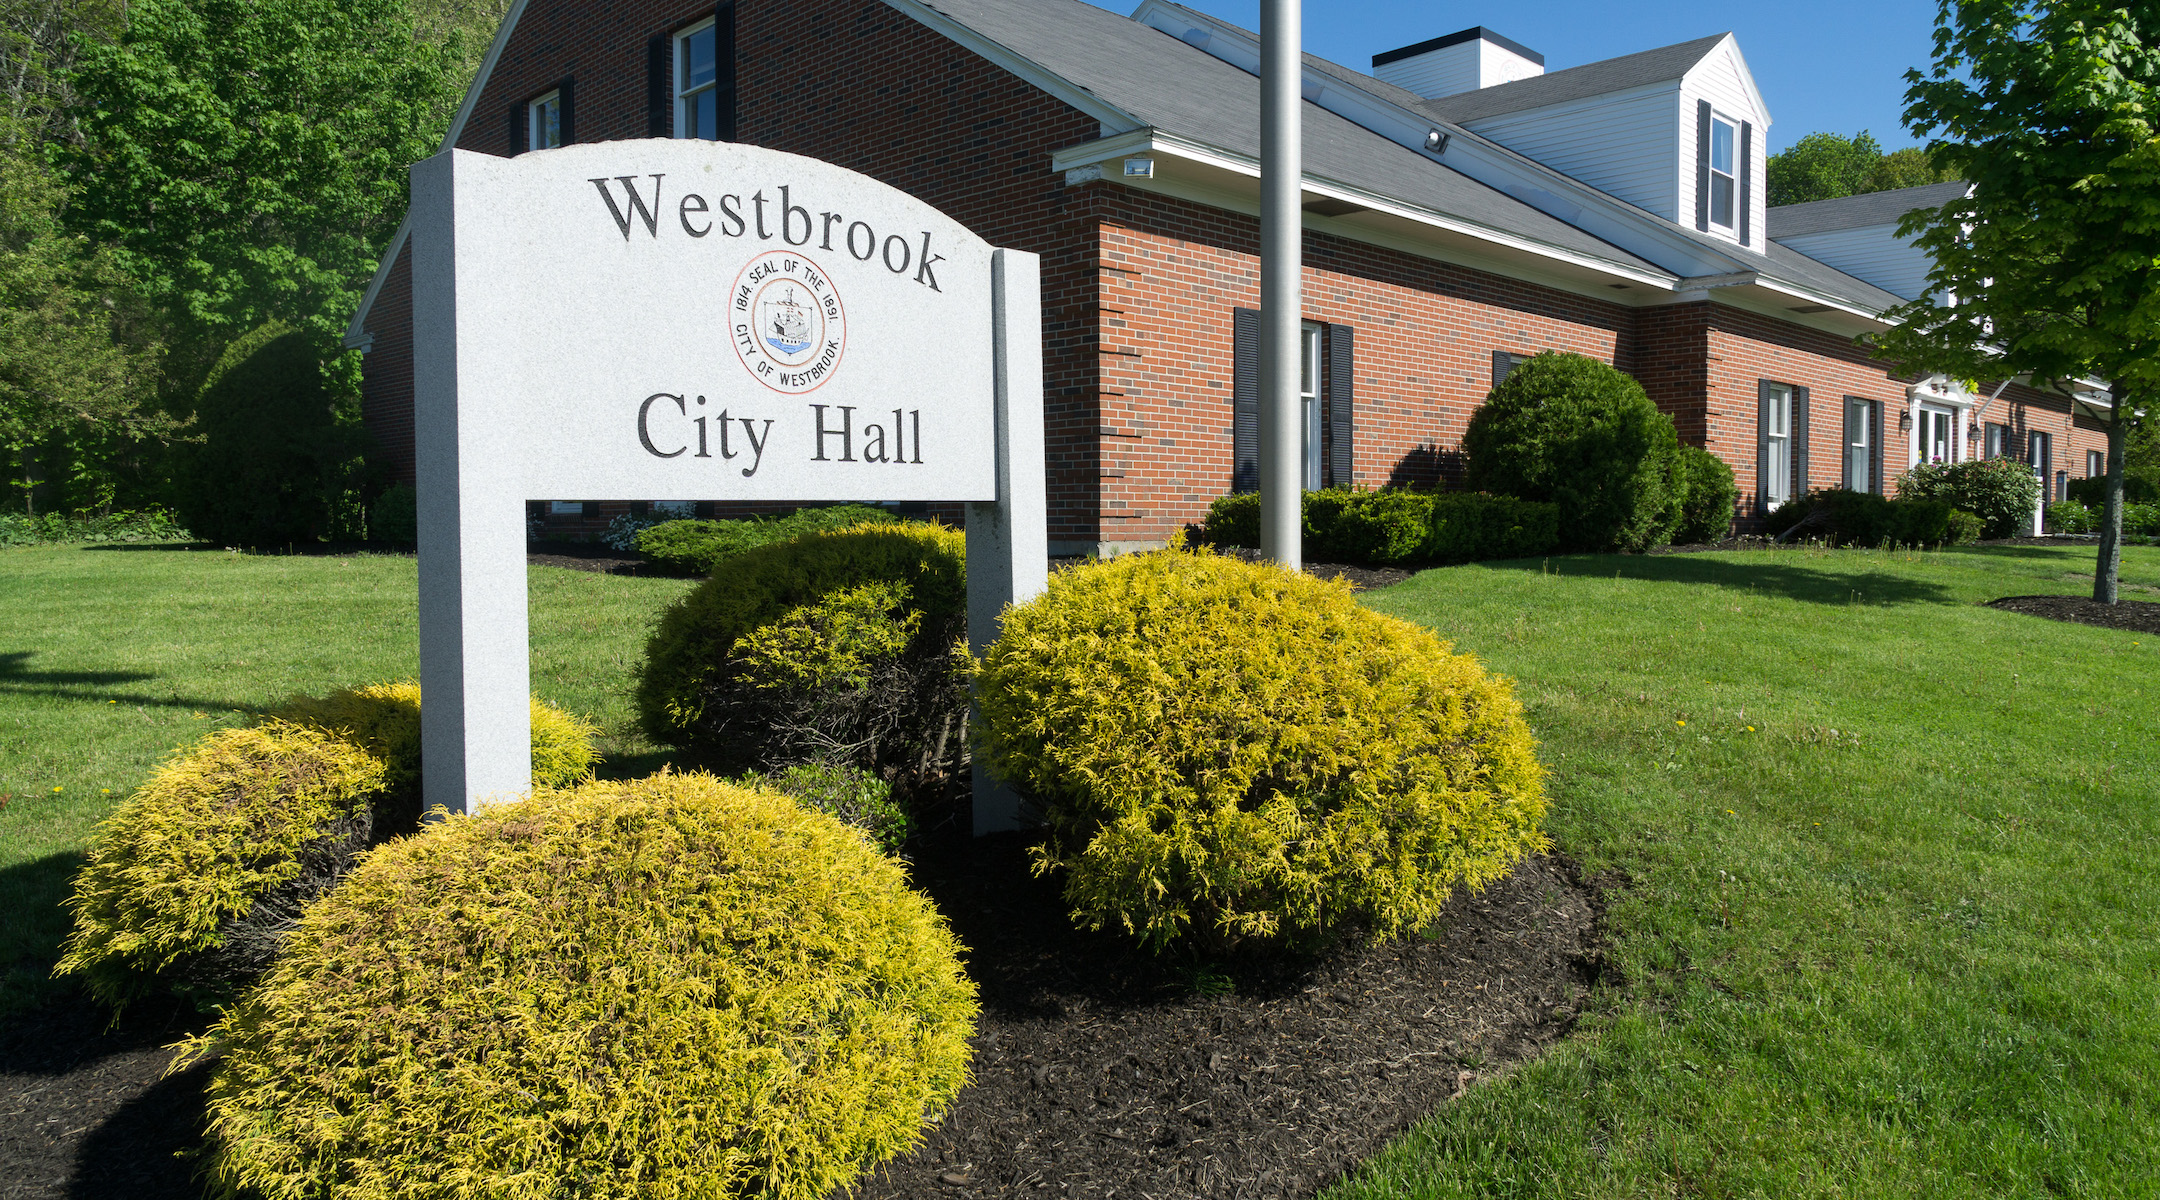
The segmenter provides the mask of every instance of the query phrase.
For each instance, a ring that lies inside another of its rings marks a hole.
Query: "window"
[[[530,102],[527,107],[528,134],[526,146],[535,150],[557,148],[562,145],[562,97],[559,89]]]
[[[1736,129],[1733,123],[1721,117],[1712,117],[1709,145],[1709,218],[1712,224],[1729,230],[1735,227],[1738,189],[1736,177]]]
[[[1528,356],[1499,351],[1493,351],[1492,356],[1492,387],[1498,388],[1516,367],[1526,360]]]
[[[675,35],[674,137],[687,139],[724,140],[732,136],[732,87],[722,85],[732,81],[732,62],[726,63],[728,80],[723,81],[720,58],[720,26],[710,19]],[[732,60],[731,44],[727,49]]]
[[[2100,477],[2106,473],[2104,452],[2093,450],[2087,452],[2087,477]]]
[[[650,504],[650,514],[658,519],[687,518],[693,514],[695,507],[695,501],[655,501]]]
[[[2052,475],[2053,471],[2051,434],[2035,431],[2028,434],[2028,451],[2027,464],[2041,477],[2044,486]]]
[[[555,516],[570,516],[574,517],[587,515],[587,506],[595,502],[557,500],[549,503],[549,514]]]
[[[1989,458],[1997,458],[2005,456],[2008,452],[2008,426],[1989,422],[1985,427],[1985,438],[1984,457]]]
[[[1767,382],[1761,389],[1761,435],[1762,447],[1759,488],[1765,510],[1773,509],[1791,499],[1792,465],[1792,386]]]
[[[1322,476],[1321,394],[1320,377],[1321,355],[1321,325],[1306,321],[1301,328],[1300,393],[1303,417],[1302,486],[1307,490],[1318,490],[1323,487]]]
[[[1875,439],[1873,425],[1873,401],[1848,397],[1846,401],[1844,463],[1845,488],[1858,492],[1871,492],[1875,490],[1872,450]]]
[[[1918,455],[1920,463],[1944,464],[1956,461],[1954,431],[1955,415],[1951,410],[1922,405],[1919,410]]]

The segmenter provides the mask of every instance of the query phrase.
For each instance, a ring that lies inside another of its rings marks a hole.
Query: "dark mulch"
[[[1531,1056],[1567,1031],[1602,962],[1597,942],[1597,896],[1564,860],[1541,856],[1480,895],[1457,895],[1429,937],[1341,948],[1315,961],[1196,965],[1138,953],[1119,937],[1076,933],[1065,919],[1055,883],[1026,877],[1022,839],[1012,834],[982,842],[971,856],[927,855],[916,864],[917,881],[936,898],[967,946],[983,1004],[973,1082],[918,1152],[883,1169],[857,1191],[859,1200],[1028,1194],[1067,1196],[1308,1196],[1475,1081]]]
[[[641,575],[651,573],[648,564],[634,553],[615,550],[599,542],[542,541],[528,543],[528,564],[621,575]]]
[[[2160,635],[2160,602],[2121,600],[2115,605],[2104,605],[2086,597],[2057,595],[2009,596],[1987,602],[1988,607],[2055,620],[2149,634]]]
[[[122,1027],[108,1031],[105,1011],[84,999],[9,1018],[0,1034],[0,1198],[7,1200],[195,1200],[202,1192],[192,1183],[193,1165],[177,1156],[199,1146],[207,1065],[164,1079],[174,1054],[163,1048],[205,1027],[205,1019],[191,1011],[145,1001],[130,1010]]]
[[[1307,1196],[1472,1083],[1532,1055],[1566,1032],[1600,969],[1596,895],[1563,859],[1538,857],[1480,895],[1458,895],[1429,938],[1339,948],[1316,959],[1202,965],[1140,953],[1121,938],[1072,931],[1054,883],[1029,877],[1020,834],[929,846],[913,870],[961,935],[983,1004],[971,1085],[918,1152],[879,1171],[857,1196],[953,1198],[1035,1192],[1060,1196]],[[105,1031],[103,1014],[80,1000],[12,1019],[0,1037],[0,1199],[151,1200],[199,1196],[185,1152],[199,1147],[207,1066],[165,1080],[170,1044],[203,1026],[192,1012],[141,1004],[118,1031]]]

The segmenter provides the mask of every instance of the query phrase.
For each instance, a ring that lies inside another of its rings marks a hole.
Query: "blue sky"
[[[1848,136],[1867,128],[1887,150],[1915,143],[1900,123],[1906,69],[1925,66],[1930,56],[1934,6],[1926,0],[1793,0],[1716,5],[1649,0],[1631,4],[1585,0],[1507,0],[1497,3],[1414,3],[1409,0],[1305,0],[1305,49],[1363,71],[1377,52],[1480,24],[1544,54],[1550,71],[1720,32],[1733,31],[1774,117],[1767,148],[1775,153],[1811,131],[1833,131]],[[1257,28],[1260,0],[1184,0],[1192,6],[1250,28]],[[1102,5],[1129,14],[1140,0]]]

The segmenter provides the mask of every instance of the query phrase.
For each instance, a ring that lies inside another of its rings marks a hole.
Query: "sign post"
[[[504,159],[453,149],[416,165],[412,171],[414,374],[418,482],[423,765],[425,802],[458,812],[524,796],[530,789],[529,665],[524,506],[529,497],[619,496],[658,500],[949,500],[967,504],[970,647],[988,644],[1003,606],[1032,598],[1047,582],[1038,273],[1035,255],[995,248],[935,209],[874,179],[816,160],[739,144],[657,139],[580,145]],[[977,772],[977,832],[1015,825],[1016,799]]]

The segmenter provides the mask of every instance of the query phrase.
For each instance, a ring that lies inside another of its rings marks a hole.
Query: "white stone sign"
[[[606,497],[654,500],[968,501],[970,642],[978,649],[994,636],[999,611],[1042,590],[1046,569],[1038,263],[1033,255],[995,248],[933,208],[879,181],[820,161],[739,144],[658,139],[579,145],[506,158],[450,150],[412,168],[414,364],[420,539],[424,779],[427,802],[458,810],[525,794],[530,781],[524,509],[528,498]],[[977,780],[977,830],[1011,825],[1012,797]]]

